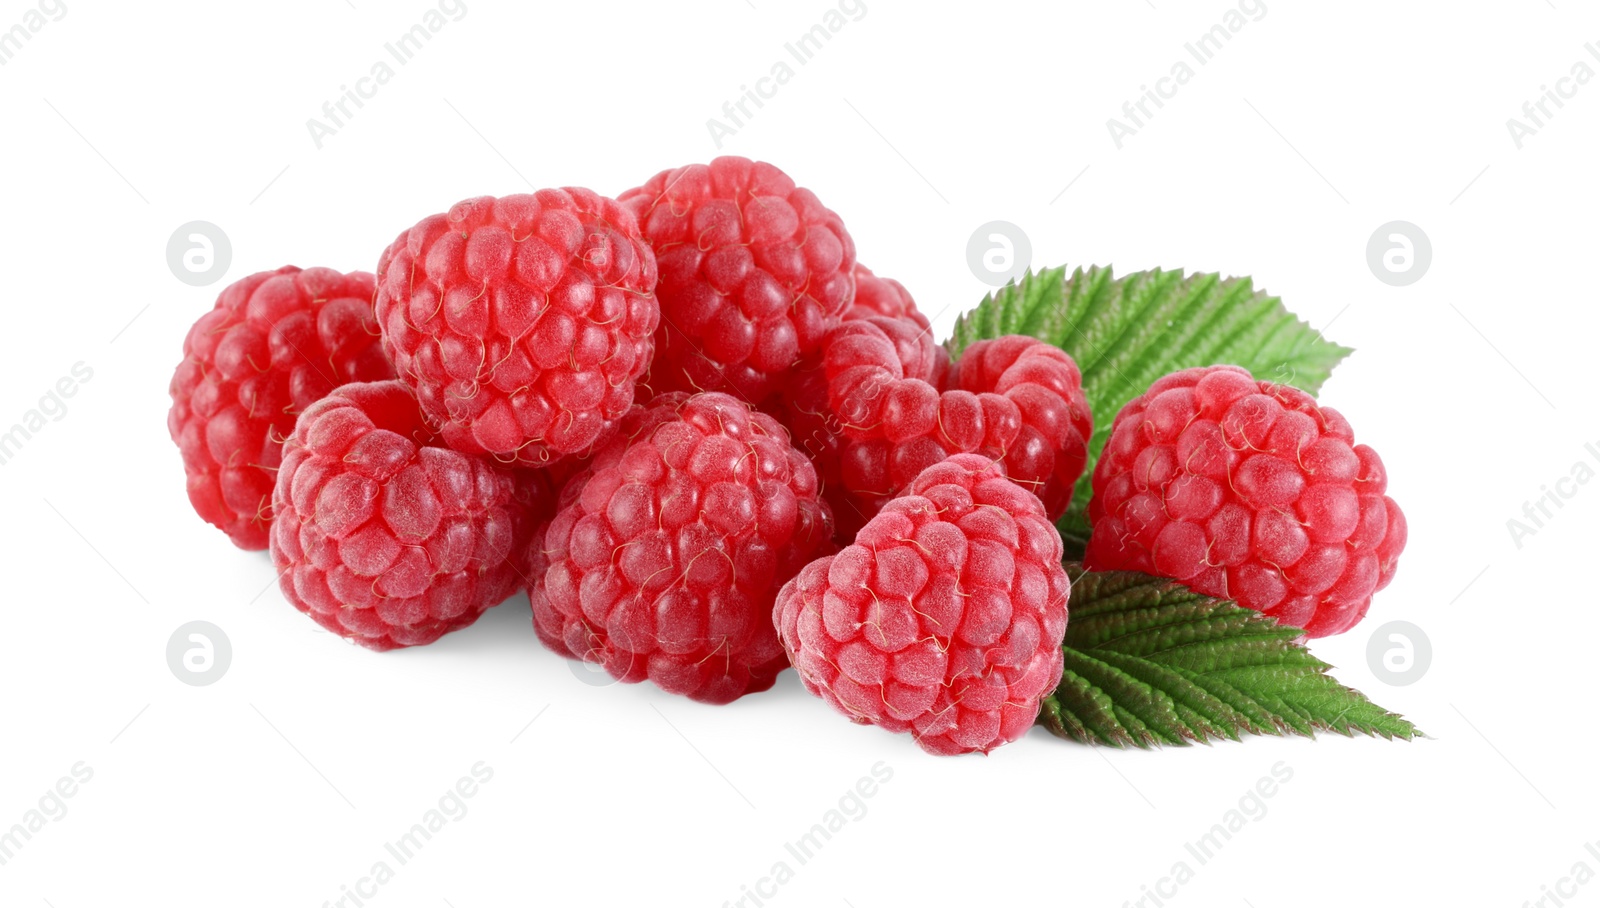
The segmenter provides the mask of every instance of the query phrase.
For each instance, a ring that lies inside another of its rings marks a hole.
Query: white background
[[[524,596],[431,647],[379,655],[339,642],[280,600],[266,554],[240,552],[190,511],[164,415],[184,332],[229,280],[286,263],[368,269],[399,230],[463,197],[574,183],[615,195],[662,169],[716,155],[705,122],[829,10],[825,1],[467,5],[319,151],[304,125],[429,9],[419,1],[112,4],[72,0],[0,69],[5,287],[0,423],[8,427],[80,360],[94,377],[0,472],[6,623],[0,638],[0,828],[18,821],[79,760],[94,776],[0,871],[4,905],[322,906],[387,858],[396,872],[367,905],[473,908],[518,904],[706,905],[734,902],[784,858],[796,873],[765,904],[868,907],[1029,901],[1123,906],[1186,859],[1195,873],[1168,905],[1524,904],[1595,856],[1596,824],[1593,571],[1600,483],[1588,484],[1519,549],[1505,524],[1600,442],[1593,378],[1600,82],[1587,85],[1518,151],[1505,123],[1600,41],[1600,15],[1571,0],[1446,4],[1268,5],[1119,151],[1105,124],[1230,8],[1218,2],[903,4],[872,0],[722,150],[777,162],[844,217],[865,264],[908,285],[942,330],[987,290],[965,263],[974,228],[999,218],[1026,230],[1035,261],[1247,273],[1333,339],[1357,348],[1323,393],[1383,455],[1412,532],[1397,578],[1354,632],[1313,643],[1342,680],[1419,722],[1427,741],[1265,739],[1145,753],[1090,749],[1035,732],[987,758],[934,759],[903,738],[851,725],[803,692],[790,672],[773,692],[710,708],[639,686],[588,685],[534,640]],[[178,224],[213,221],[232,239],[233,265],[218,284],[191,288],[168,271],[164,247]],[[1410,287],[1386,286],[1367,267],[1364,248],[1377,225],[1411,220],[1432,237],[1432,268]],[[211,687],[181,685],[165,661],[167,637],[193,619],[213,621],[232,639],[232,667]],[[1367,664],[1368,638],[1389,620],[1413,621],[1432,639],[1433,665],[1414,686],[1387,686]],[[480,760],[494,776],[412,861],[401,867],[383,851]],[[802,867],[784,851],[881,760],[894,773],[850,824]],[[1185,851],[1281,761],[1294,777],[1203,867]],[[28,4],[4,0],[0,29],[22,21]],[[1600,904],[1599,880],[1567,904]]]

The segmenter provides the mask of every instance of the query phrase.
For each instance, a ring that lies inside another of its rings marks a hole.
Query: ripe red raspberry
[[[836,324],[853,299],[854,244],[839,217],[775,166],[731,156],[662,172],[618,198],[635,214],[660,263],[659,297],[662,316],[650,381],[656,392],[710,390],[734,392],[757,404],[777,389],[800,358],[819,349],[825,334]]]
[[[1002,460],[1010,478],[1039,495],[1051,520],[1063,515],[1086,460],[1086,441],[1091,433],[1090,415],[1076,364],[1065,351],[1037,339],[1013,335],[971,344],[952,368],[952,388],[943,392],[906,368],[911,359],[878,318],[845,323],[830,336],[824,360],[830,409],[840,420],[840,476],[855,509],[869,518],[922,470],[954,453],[977,452]]]
[[[557,653],[601,664],[622,682],[653,681],[664,690],[708,703],[724,703],[771,686],[786,662],[770,621],[776,589],[830,542],[830,517],[817,498],[817,481],[810,464],[775,421],[727,394],[672,392],[629,415],[622,433],[597,453],[588,471],[573,478],[563,490],[561,510],[531,545],[533,618],[539,637]]]
[[[339,385],[354,381],[377,381],[394,375],[380,348],[371,311],[373,276],[363,272],[344,274],[328,269],[287,266],[276,271],[255,273],[224,288],[213,308],[194,324],[184,341],[184,357],[170,383],[169,433],[182,452],[190,501],[200,517],[223,530],[243,550],[267,548],[274,478],[281,458],[283,440],[293,428],[296,415]]]
[[[480,457],[444,448],[422,421],[415,396],[399,381],[345,385],[304,411],[287,443],[275,490],[271,553],[285,598],[328,630],[375,650],[424,644],[472,623],[487,609],[515,593],[522,579],[518,564],[535,522],[554,500],[541,471],[507,469]]]
[[[857,264],[854,270],[856,288],[853,302],[843,315],[845,319],[885,316],[899,320],[909,320],[925,331],[930,328],[930,321],[918,308],[909,291],[898,281],[877,276],[866,266]]]
[[[1057,347],[1031,338],[1012,335],[973,343],[961,355],[955,386],[973,393],[996,393],[1012,401],[1019,410],[1022,425],[1017,437],[1005,448],[1004,460],[1009,476],[1039,495],[1053,521],[1067,510],[1077,479],[1082,475],[1087,459],[1087,442],[1092,433],[1091,416],[1078,366],[1069,354]]]
[[[656,262],[632,215],[618,203],[579,187],[500,197],[480,197],[458,203],[445,214],[430,216],[399,236],[383,253],[378,266],[377,319],[399,375],[416,391],[425,415],[452,448],[536,466],[602,443],[633,402],[636,379],[649,367],[659,312],[655,298]]]
[[[806,566],[779,594],[773,616],[784,645],[806,688],[857,721],[915,735],[919,746],[938,755],[988,750],[1023,736],[1036,719],[1042,698],[1060,682],[1070,583],[1061,563],[1062,541],[1035,496],[1006,478],[1000,466],[982,455],[961,454],[928,468],[863,528],[854,544]]]
[[[875,275],[870,269],[858,264],[855,269],[856,293],[853,303],[844,313],[842,321],[862,320],[877,317],[885,317],[897,322],[915,324],[918,343],[931,345],[933,358],[929,369],[912,368],[910,360],[905,360],[907,376],[923,378],[942,391],[946,389],[951,365],[948,352],[943,346],[932,342],[930,321],[918,308],[912,296],[900,282]],[[906,343],[903,334],[896,344]],[[919,359],[924,365],[928,362]]]
[[[1089,516],[1093,528],[1084,563],[1090,570],[1135,570],[1179,580],[1199,593],[1232,599],[1319,638],[1347,630],[1365,615],[1373,593],[1390,582],[1406,538],[1406,522],[1396,502],[1385,496],[1386,472],[1375,450],[1353,443],[1353,433],[1345,418],[1298,389],[1259,380],[1234,365],[1184,370],[1162,378],[1121,410],[1094,474]]]
[[[851,500],[841,477],[841,421],[829,407],[828,382],[821,351],[803,357],[779,392],[762,405],[789,431],[795,445],[811,457],[835,521],[835,539],[847,545],[870,516],[863,503]],[[878,320],[874,323],[895,345],[903,374],[923,379],[943,391],[950,371],[949,355],[942,345],[934,344],[927,319],[917,308],[911,296],[899,282],[878,277],[859,263],[855,270],[857,285],[855,301],[842,317],[842,322]]]

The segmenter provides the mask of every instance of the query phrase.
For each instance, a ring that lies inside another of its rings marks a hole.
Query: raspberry
[[[786,382],[786,373],[804,356],[815,351],[853,299],[855,247],[840,218],[773,165],[730,156],[662,172],[618,198],[635,214],[660,263],[659,299],[663,318],[657,335],[658,356],[649,378],[656,392],[710,390],[732,392],[758,404]]]
[[[223,530],[243,550],[267,549],[274,478],[281,459],[283,438],[293,429],[296,415],[342,383],[392,378],[393,371],[377,343],[377,330],[371,314],[373,276],[363,272],[344,274],[328,269],[287,266],[276,271],[255,273],[226,287],[212,309],[193,325],[184,341],[184,356],[170,383],[169,433],[182,453],[190,501],[200,517]]]
[[[828,383],[821,351],[803,358],[779,392],[762,406],[788,429],[796,446],[811,456],[823,489],[823,495],[834,515],[836,539],[847,545],[871,514],[863,512],[863,504],[852,501],[843,484],[840,465],[841,421],[829,408]],[[878,277],[859,263],[855,270],[857,285],[855,301],[842,317],[842,322],[871,321],[892,340],[901,359],[902,373],[925,380],[943,390],[951,365],[945,347],[933,343],[927,319],[917,308],[911,296],[899,282]]]
[[[1344,632],[1366,615],[1373,593],[1389,583],[1406,540],[1406,523],[1398,505],[1386,495],[1386,472],[1375,450],[1355,443],[1346,419],[1299,389],[1257,380],[1235,365],[1183,370],[1161,378],[1117,415],[1102,458],[1095,469],[1089,515],[1093,528],[1084,563],[1091,570],[1129,569],[1172,578],[1203,594],[1232,599],[1318,637]]]
[[[918,363],[903,340],[894,337],[882,318],[846,322],[830,336],[824,360],[830,411],[840,418],[839,475],[855,510],[868,518],[925,468],[953,454],[977,452],[1002,460],[1010,478],[1038,494],[1052,520],[1064,514],[1086,459],[1086,441],[1091,433],[1090,415],[1076,362],[1060,348],[1032,338],[1014,335],[973,343],[953,367],[952,388],[943,392],[917,374]],[[903,330],[916,331],[903,321]]]
[[[909,320],[925,331],[930,328],[930,321],[917,307],[911,295],[901,283],[895,280],[878,277],[866,266],[857,264],[854,270],[856,291],[853,302],[844,314],[844,319],[884,316],[899,320]]]
[[[762,406],[789,431],[796,447],[808,454],[822,484],[822,495],[834,513],[834,537],[847,546],[867,519],[846,493],[840,473],[840,422],[827,402],[827,373],[822,366],[822,351],[803,357],[777,395]],[[856,297],[841,321],[873,321],[892,341],[901,359],[901,371],[942,389],[950,368],[950,354],[934,341],[927,320],[900,282],[875,276],[865,265],[856,265]]]
[[[950,366],[949,354],[942,345],[932,343],[931,326],[928,318],[920,311],[911,295],[900,282],[875,275],[870,269],[858,264],[855,269],[856,291],[854,301],[844,314],[842,321],[862,320],[882,316],[898,322],[909,322],[919,329],[919,342],[931,343],[933,354],[931,369],[908,371],[908,375],[925,379],[941,391],[945,390]]]
[[[1062,542],[1037,498],[1007,478],[998,464],[981,455],[959,454],[926,469],[863,528],[853,545],[808,565],[780,591],[773,616],[784,646],[806,688],[857,721],[915,735],[921,748],[939,755],[988,750],[1023,736],[1036,719],[1042,698],[1060,682],[1070,583],[1061,563]]]
[[[815,472],[776,422],[727,394],[672,392],[629,415],[622,434],[596,453],[591,467],[563,488],[561,509],[531,545],[533,618],[539,637],[557,653],[601,664],[622,682],[651,680],[663,689],[709,703],[723,703],[770,687],[787,663],[770,621],[776,589],[829,543],[831,518],[818,500]]]
[[[940,347],[929,332],[908,321],[881,316],[846,320],[827,337],[822,363],[827,381],[829,405],[841,419],[841,433],[858,439],[900,435],[904,425],[899,419],[908,405],[898,400],[897,394],[938,395],[939,389],[934,382],[941,368]]]
[[[1074,487],[1087,461],[1087,442],[1092,433],[1091,413],[1083,391],[1080,370],[1071,356],[1059,348],[1035,339],[1012,335],[977,342],[966,348],[960,360],[956,386],[971,393],[998,393],[1013,402],[1020,412],[1021,428],[1016,438],[1003,450],[1008,475],[1039,495],[1053,521],[1066,512]]]
[[[655,298],[656,263],[631,214],[618,203],[578,187],[501,197],[479,197],[456,204],[446,214],[430,216],[399,236],[383,253],[378,266],[377,319],[400,377],[415,390],[427,419],[453,449],[538,466],[602,443],[633,402],[636,380],[650,365],[659,311]]]
[[[446,449],[422,422],[415,397],[400,381],[344,385],[302,413],[288,442],[275,489],[271,553],[285,598],[326,629],[376,651],[429,643],[446,633],[469,625],[487,609],[515,593],[521,579],[517,562],[541,513],[553,500],[542,472],[506,469],[484,458]]]

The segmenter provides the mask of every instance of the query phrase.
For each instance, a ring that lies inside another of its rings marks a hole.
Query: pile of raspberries
[[[953,361],[904,286],[862,266],[841,218],[772,164],[725,157],[662,172],[613,199],[576,187],[466,200],[401,232],[378,257],[376,274],[286,267],[232,283],[190,330],[171,387],[170,435],[181,450],[193,509],[244,549],[269,549],[287,601],[329,631],[374,650],[429,644],[521,590],[531,597],[533,630],[549,650],[705,703],[724,703],[767,688],[792,665],[806,688],[856,721],[910,733],[930,753],[986,752],[1025,733],[1061,677],[1069,586],[1056,527],[1085,465],[1092,424],[1077,363],[1062,349],[1026,336],[974,342]],[[1170,374],[1121,411],[1094,476],[1089,569],[1134,569],[1173,578],[1321,635],[1348,629],[1391,576],[1406,533],[1379,460],[1334,410],[1231,366]]]

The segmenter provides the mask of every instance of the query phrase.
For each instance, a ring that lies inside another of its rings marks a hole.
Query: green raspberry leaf
[[[1352,350],[1330,342],[1286,309],[1279,298],[1255,289],[1249,277],[1224,279],[1213,273],[1184,276],[1181,271],[1152,270],[1115,277],[1109,267],[1079,268],[1068,277],[1065,266],[1032,273],[986,297],[978,306],[960,318],[946,346],[953,358],[974,341],[1009,334],[1031,335],[1065,349],[1079,365],[1094,424],[1087,467],[1076,489],[1071,507],[1058,525],[1070,551],[1080,551],[1089,534],[1086,512],[1093,469],[1119,410],[1164,374],[1187,368],[1223,364],[1243,366],[1258,378],[1293,385],[1315,395],[1335,367]]]
[[[1331,666],[1315,657],[1297,640],[1302,632],[1232,602],[1197,594],[1176,582],[1133,572],[1085,572],[1076,564],[1067,565],[1072,579],[1068,628],[1063,646],[1065,670],[1058,688],[1045,699],[1038,722],[1058,736],[1084,743],[1124,746],[1185,745],[1248,734],[1311,736],[1320,730],[1410,740],[1422,734],[1410,721],[1382,708],[1327,674]]]

